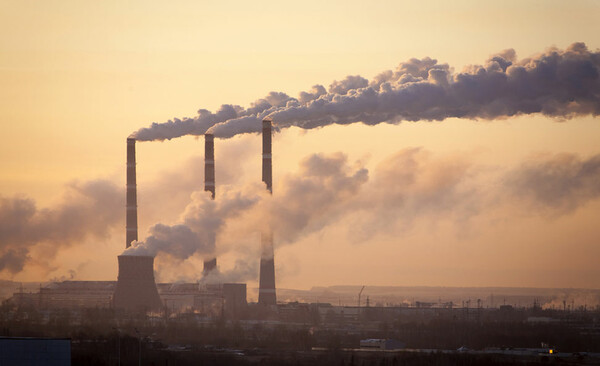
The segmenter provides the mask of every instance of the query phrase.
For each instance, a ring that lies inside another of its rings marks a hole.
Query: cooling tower
[[[214,135],[210,134],[205,134],[205,182],[204,191],[211,191],[211,196],[214,201],[215,195],[216,190],[215,183],[215,171],[214,148]],[[215,269],[217,265],[217,260],[214,256],[213,258],[204,260],[204,265],[203,274],[206,275],[211,271]],[[212,238],[212,240],[216,240],[216,238]]]
[[[132,242],[138,240],[137,208],[136,170],[135,144],[136,140],[132,138],[127,138],[127,174],[126,197],[126,248],[130,247]]]
[[[118,309],[123,309],[129,311],[143,311],[160,310],[162,305],[157,289],[154,277],[153,267],[154,257],[148,256],[140,256],[120,255],[118,259],[119,270],[117,283],[113,299],[114,307]]]
[[[276,305],[276,291],[275,282],[274,259],[273,239],[271,230],[261,233],[261,253],[260,268],[259,291],[259,304],[264,305]],[[272,121],[266,118],[263,122],[262,134],[263,140],[262,167],[262,179],[266,186],[268,191],[272,194],[272,160],[271,155],[272,151],[271,144]]]

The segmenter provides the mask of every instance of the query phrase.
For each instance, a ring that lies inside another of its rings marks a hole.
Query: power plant
[[[582,345],[588,345],[598,327],[593,314],[584,306],[577,312],[573,302],[568,310],[564,299],[562,310],[552,309],[546,313],[558,318],[545,317],[537,296],[531,309],[507,305],[493,306],[483,307],[483,301],[489,288],[472,289],[468,300],[459,307],[446,288],[437,289],[446,296],[443,302],[439,295],[424,301],[406,302],[407,288],[400,288],[401,297],[386,293],[391,290],[388,286],[370,291],[381,291],[378,302],[361,302],[365,287],[342,286],[322,287],[304,291],[280,289],[280,298],[297,300],[277,303],[275,276],[273,227],[269,221],[260,225],[261,244],[258,304],[248,305],[246,284],[203,281],[192,283],[156,283],[154,273],[154,255],[137,255],[134,244],[138,238],[135,139],[127,138],[126,252],[118,257],[118,281],[71,281],[53,282],[34,293],[26,293],[22,288],[2,305],[6,310],[16,303],[17,309],[2,312],[5,323],[16,327],[28,321],[27,333],[35,326],[81,333],[95,327],[99,335],[71,343],[88,352],[92,343],[98,358],[103,357],[111,364],[120,364],[122,337],[125,356],[131,361],[136,349],[138,363],[168,354],[175,355],[210,355],[210,361],[217,355],[227,356],[226,365],[233,359],[264,363],[274,354],[282,354],[282,349],[295,349],[293,355],[323,354],[342,341],[359,348],[336,348],[335,353],[350,352],[350,360],[362,351],[371,361],[378,351],[384,357],[402,354],[397,352],[408,344],[379,336],[391,329],[416,344],[423,341],[421,335],[413,336],[414,325],[401,325],[418,323],[422,327],[434,324],[429,334],[438,334],[450,325],[466,329],[461,334],[486,325],[486,333],[502,324],[498,334],[506,335],[506,323],[514,322],[520,330],[542,322],[544,331],[555,322],[557,332],[571,331]],[[272,196],[272,121],[265,118],[262,122],[262,179],[268,192]],[[493,355],[495,361],[500,353],[513,358],[531,359],[551,355],[556,351],[542,343],[542,348],[501,349],[495,346],[475,351],[478,357],[485,353]],[[214,134],[205,134],[205,190],[215,199],[215,169]],[[203,278],[217,273],[216,256],[212,250],[203,261]],[[452,352],[444,344],[443,351],[463,355],[470,350],[463,346]],[[485,338],[492,345],[499,337],[492,333]],[[419,296],[425,296],[422,286],[411,290]],[[415,348],[407,351],[428,354],[432,351]],[[114,347],[118,357],[104,357]],[[105,335],[110,327],[114,330],[112,340]],[[581,353],[574,353],[572,360],[581,361]],[[30,359],[30,351],[24,351],[22,359]],[[471,298],[477,298],[477,307],[471,307]],[[28,338],[29,342],[39,342],[42,338]],[[5,358],[13,357],[14,351],[10,350]],[[551,301],[555,296],[548,296],[542,301]],[[524,298],[518,293],[511,300]],[[244,351],[238,349],[237,344],[245,345]],[[387,296],[393,301],[382,304]],[[210,239],[215,245],[216,234]],[[357,291],[348,297],[347,291]],[[317,299],[313,303],[302,299]],[[404,327],[410,331],[400,333]]]
[[[131,311],[140,310],[159,310],[163,305],[162,298],[173,303],[186,303],[194,308],[212,307],[220,300],[235,303],[235,307],[228,306],[229,314],[239,314],[241,304],[246,302],[246,284],[185,284],[176,286],[161,284],[157,287],[153,273],[154,256],[118,255],[119,272],[113,295],[112,303],[115,308]],[[276,295],[274,261],[273,235],[268,222],[261,234],[261,249],[258,304],[265,306],[276,306]],[[127,138],[127,182],[126,205],[126,250],[138,239],[137,204],[136,163],[135,138]],[[272,195],[272,121],[266,118],[262,123],[262,180]],[[206,133],[205,138],[204,190],[209,193],[214,201],[216,194],[215,171],[214,134]],[[205,277],[217,269],[217,257],[209,253],[209,257],[204,259],[203,276]],[[209,239],[214,244],[216,240],[216,233]]]
[[[240,318],[246,313],[246,283],[217,283],[201,280],[191,283],[156,283],[154,272],[154,256],[146,254],[140,255],[131,251],[133,243],[138,241],[138,227],[136,167],[136,139],[131,137],[126,139],[126,238],[125,249],[130,249],[118,257],[118,281],[70,281],[54,282],[43,288],[36,294],[17,293],[15,298],[21,303],[30,303],[41,308],[113,307],[118,310],[129,312],[191,311],[210,316],[227,316],[231,318]],[[258,304],[264,309],[273,309],[277,302],[275,280],[273,235],[269,223],[265,223],[261,233],[261,248]],[[268,192],[272,194],[272,121],[266,118],[262,123],[262,179]],[[216,197],[214,135],[208,132],[205,137],[204,191],[210,192],[212,200]],[[217,259],[215,253],[208,253],[203,262],[202,278],[217,272]],[[207,239],[215,244],[216,234]]]

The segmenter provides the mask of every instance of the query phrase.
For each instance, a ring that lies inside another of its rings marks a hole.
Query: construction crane
[[[360,307],[361,303],[361,296],[363,291],[365,287],[366,286],[362,286],[362,287],[358,295],[358,307]]]

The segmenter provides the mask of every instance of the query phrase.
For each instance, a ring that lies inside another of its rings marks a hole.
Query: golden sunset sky
[[[600,1],[373,1],[108,1],[0,0],[0,197],[5,200],[26,199],[35,203],[37,215],[50,216],[73,197],[72,187],[103,179],[113,183],[123,192],[112,217],[97,217],[109,227],[92,235],[73,236],[65,230],[48,238],[42,233],[25,239],[28,253],[22,268],[9,270],[16,236],[0,235],[0,279],[35,281],[54,279],[109,280],[117,278],[117,257],[125,247],[125,139],[133,132],[154,122],[196,116],[198,108],[216,111],[222,103],[247,106],[275,90],[296,97],[317,83],[326,86],[351,74],[369,79],[410,59],[431,57],[459,72],[470,65],[483,65],[490,56],[512,47],[519,59],[535,56],[552,46],[562,50],[575,42],[584,42],[591,52],[600,49]],[[600,153],[600,122],[590,115],[564,120],[534,114],[495,120],[450,118],[440,122],[405,122],[398,124],[331,126],[313,130],[287,129],[273,135],[274,196],[286,189],[277,185],[302,172],[301,163],[313,153],[335,158],[350,172],[367,168],[369,179],[354,196],[384,198],[386,190],[399,191],[397,206],[362,209],[358,198],[331,217],[326,224],[276,247],[277,286],[283,288],[309,288],[314,285],[354,284],[381,285],[579,287],[600,288],[600,198],[598,172],[582,184],[577,174],[562,191],[545,195],[522,183],[517,172],[524,167],[541,166],[551,170],[558,166],[548,162],[588,162]],[[189,136],[162,142],[137,142],[140,240],[155,223],[175,224],[181,219],[193,191],[203,191],[203,139]],[[216,142],[217,195],[260,180],[260,135],[242,135]],[[201,255],[175,264],[166,259],[157,259],[159,281],[196,281],[201,273]],[[221,270],[231,269],[241,259],[248,266],[258,265],[258,238],[255,245],[228,243],[217,249]],[[255,287],[257,278],[243,278]]]

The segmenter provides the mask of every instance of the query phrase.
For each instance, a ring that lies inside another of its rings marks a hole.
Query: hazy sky
[[[501,3],[469,1],[380,1],[373,4],[363,1],[244,2],[226,1],[0,1],[0,191],[4,234],[0,232],[0,278],[33,281],[53,278],[116,279],[117,256],[124,248],[125,138],[135,130],[176,117],[194,117],[200,107],[213,111],[226,102],[247,107],[273,90],[296,97],[317,83],[326,86],[351,74],[369,79],[412,58],[432,57],[459,72],[471,64],[484,64],[490,55],[512,48],[519,59],[534,56],[553,46],[563,50],[575,42],[584,42],[591,52],[600,49],[599,1],[505,1]],[[363,168],[369,175],[327,206],[290,240],[276,248],[277,286],[302,288],[338,284],[486,286],[600,287],[599,170],[600,123],[592,115],[561,121],[536,114],[492,121],[449,118],[441,122],[405,122],[398,125],[330,126],[315,130],[287,129],[273,136],[274,198],[295,194],[290,185],[318,163],[308,157],[317,153],[321,163],[337,166],[335,175],[314,178],[316,187],[338,177],[351,180]],[[192,191],[203,189],[203,139],[184,137],[164,142],[137,143],[140,239],[157,223],[176,224],[189,214]],[[246,135],[216,142],[217,195],[241,190],[260,179],[260,136]],[[253,219],[240,216],[230,223],[218,261],[224,272],[236,265],[252,274],[258,262],[258,237],[237,232]],[[180,263],[166,257],[157,259],[160,280],[195,280],[202,270],[200,255]]]

